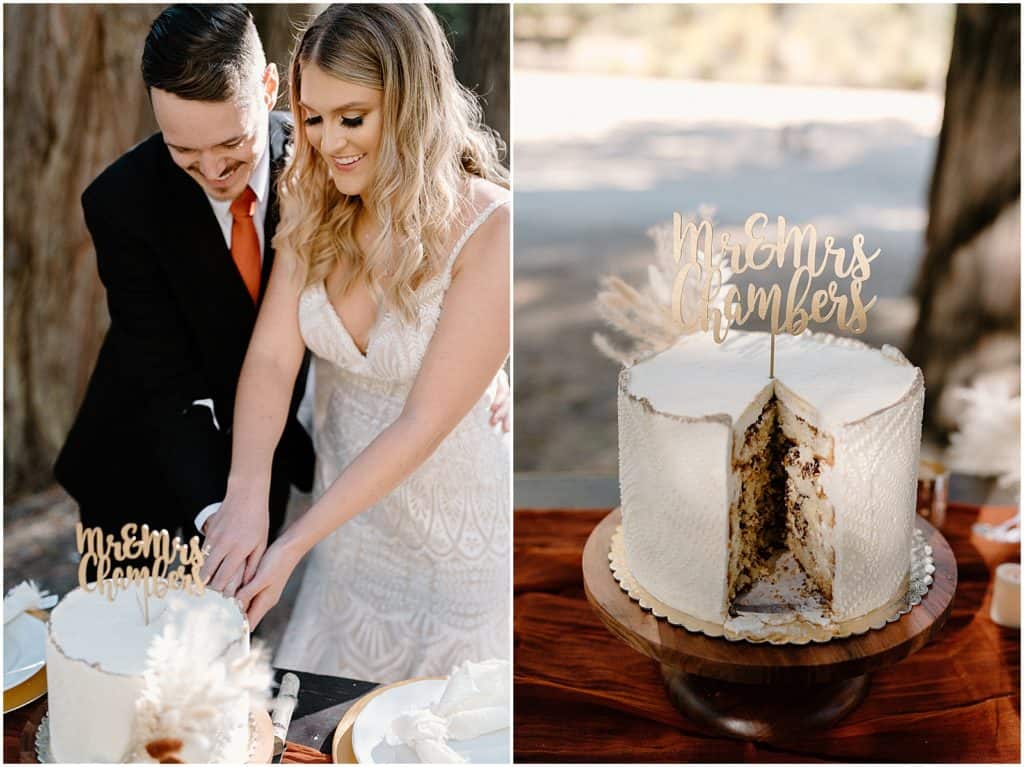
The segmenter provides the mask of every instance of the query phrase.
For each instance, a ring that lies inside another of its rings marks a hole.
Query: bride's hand
[[[254,499],[252,495],[229,492],[218,512],[213,515],[205,525],[206,544],[210,550],[201,572],[209,587],[230,597],[254,576],[267,545],[269,526],[269,513],[265,496],[261,502]]]
[[[237,598],[246,614],[250,625],[250,630],[254,630],[269,610],[277,604],[290,577],[302,556],[301,551],[282,538],[271,545],[260,561],[255,576],[237,593]]]

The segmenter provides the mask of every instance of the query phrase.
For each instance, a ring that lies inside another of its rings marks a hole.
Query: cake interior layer
[[[786,477],[785,505],[786,509],[786,528],[785,547],[793,553],[810,580],[818,589],[827,602],[831,604],[833,579],[835,570],[834,525],[834,509],[820,486],[821,461],[805,446],[791,445],[783,458]]]
[[[833,538],[834,511],[820,484],[821,465],[831,458],[830,439],[775,397],[771,396],[756,419],[734,443],[732,465],[736,486],[730,509],[729,564],[727,590],[728,609],[748,586],[769,577],[781,554],[791,551],[811,584],[820,594],[826,606],[831,603],[835,561]]]

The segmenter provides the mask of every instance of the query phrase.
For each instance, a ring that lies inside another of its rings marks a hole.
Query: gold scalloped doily
[[[612,536],[608,558],[613,576],[623,590],[644,609],[676,626],[712,637],[722,637],[731,641],[767,642],[775,645],[821,642],[865,633],[870,630],[883,628],[887,624],[896,621],[921,602],[932,583],[935,569],[931,546],[927,544],[921,530],[915,528],[911,556],[911,567],[906,582],[906,587],[897,599],[861,617],[842,622],[823,625],[803,620],[796,612],[788,614],[792,620],[784,625],[767,625],[747,631],[736,631],[725,625],[704,621],[672,607],[655,598],[637,582],[626,561],[621,524]]]

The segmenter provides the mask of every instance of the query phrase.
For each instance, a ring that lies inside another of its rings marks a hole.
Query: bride
[[[208,528],[210,585],[238,595],[254,627],[277,602],[292,571],[307,552],[311,559],[275,662],[279,666],[383,682],[448,672],[459,661],[509,656],[510,455],[507,440],[491,427],[489,410],[509,347],[509,178],[498,157],[498,140],[481,123],[479,105],[454,77],[451,53],[438,22],[424,5],[331,5],[305,31],[290,63],[290,100],[295,122],[294,148],[279,184],[282,216],[274,244],[278,255],[239,382],[227,498]],[[313,506],[267,548],[267,503],[272,456],[282,430],[291,390],[306,347],[316,355],[314,426],[317,461]]]

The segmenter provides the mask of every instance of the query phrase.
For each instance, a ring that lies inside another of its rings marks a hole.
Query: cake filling
[[[820,483],[822,467],[831,457],[830,440],[815,427],[796,414],[773,395],[764,406],[758,417],[734,443],[732,465],[737,487],[730,510],[729,562],[727,599],[730,613],[735,614],[734,606],[760,582],[772,582],[784,574],[786,582],[792,582],[791,572],[795,567],[802,571],[806,585],[800,588],[814,592],[800,597],[813,596],[826,612],[831,604],[835,562],[833,538],[834,511]],[[787,597],[782,595],[778,609],[792,607]]]

